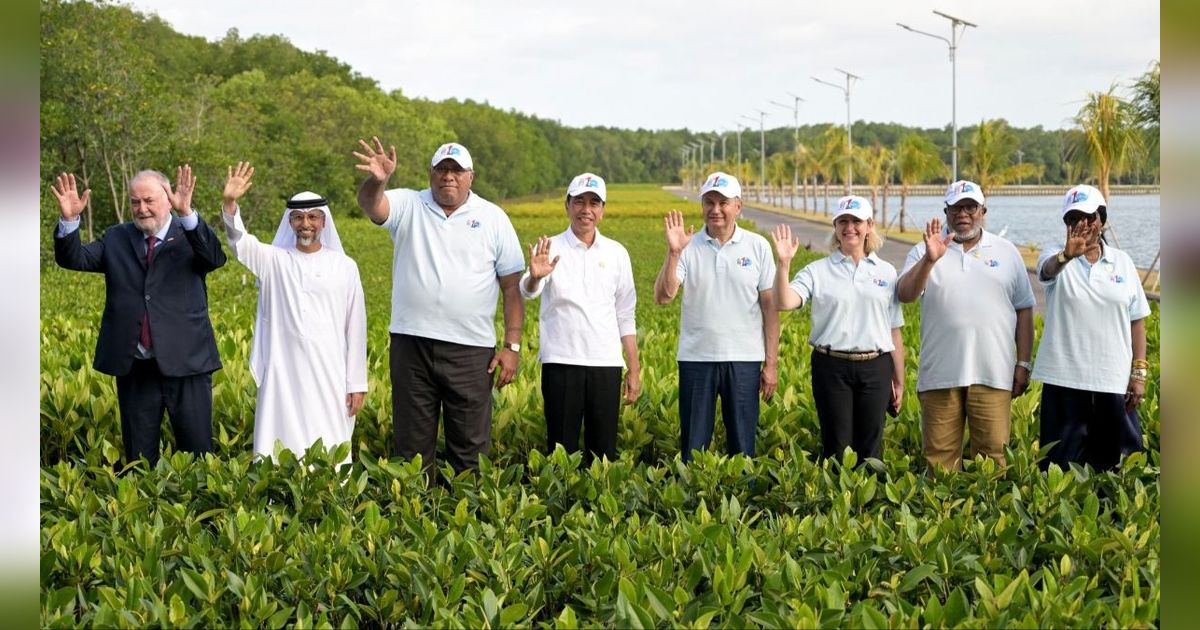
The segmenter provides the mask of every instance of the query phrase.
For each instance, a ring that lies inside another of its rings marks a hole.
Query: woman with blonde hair
[[[779,310],[793,310],[812,302],[811,363],[811,385],[821,428],[822,457],[839,457],[848,446],[861,458],[882,459],[882,442],[885,412],[898,410],[904,391],[904,352],[900,331],[904,319],[895,292],[896,268],[875,254],[883,242],[876,232],[871,203],[859,196],[846,196],[838,201],[831,239],[831,254],[802,268],[788,283],[789,265],[799,246],[787,225],[778,225],[773,232],[777,261],[774,289]]]

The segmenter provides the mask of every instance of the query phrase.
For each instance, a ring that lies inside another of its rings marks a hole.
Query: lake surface
[[[1060,247],[1065,239],[1065,226],[1061,219],[1061,196],[994,196],[988,199],[987,229],[995,234],[1005,231],[1004,236],[1017,244],[1037,244],[1039,248]],[[1121,195],[1113,198],[1108,206],[1108,221],[1113,230],[1108,237],[1109,243],[1127,252],[1139,268],[1146,268],[1152,263],[1160,247],[1160,195]],[[924,228],[924,223],[935,216],[944,220],[942,197],[921,196],[907,198],[906,229]],[[889,195],[887,206],[888,218],[894,229],[900,205],[898,195]],[[823,198],[817,197],[817,210],[823,209]],[[835,201],[831,191],[831,204]]]

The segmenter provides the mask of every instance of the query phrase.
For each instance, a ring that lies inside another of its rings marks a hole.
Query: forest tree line
[[[90,232],[127,219],[127,179],[141,168],[156,168],[173,177],[176,164],[188,162],[198,174],[197,203],[215,206],[227,165],[240,158],[251,161],[261,175],[243,203],[251,228],[272,226],[286,196],[309,189],[327,196],[335,213],[358,212],[354,197],[359,177],[351,153],[359,138],[375,135],[396,146],[399,160],[392,185],[420,188],[427,184],[427,160],[437,146],[452,139],[469,147],[476,161],[475,191],[494,200],[561,189],[574,174],[593,170],[612,182],[679,182],[689,174],[681,147],[697,141],[713,142],[715,133],[685,129],[657,130],[566,126],[554,121],[469,100],[432,101],[383,90],[378,83],[323,51],[302,51],[280,35],[243,37],[234,28],[216,42],[179,33],[158,17],[118,4],[77,0],[41,0],[41,176],[47,183],[57,172],[74,171],[93,192],[84,228]],[[1100,174],[1087,153],[1089,138],[1084,124],[1061,130],[1015,128],[998,119],[960,128],[960,168],[969,174],[972,151],[986,150],[996,172],[1019,176],[1027,183],[1074,183]],[[897,182],[905,159],[922,167],[910,183],[943,183],[949,180],[950,130],[858,121],[853,126],[855,170],[882,169]],[[829,123],[767,129],[764,135],[770,181],[789,182],[801,170],[814,182],[839,183],[846,158],[843,126]],[[1158,182],[1157,65],[1120,98],[1116,86],[1108,92],[1137,124],[1137,134],[1124,161],[1105,175],[1115,183]],[[752,182],[758,178],[760,133],[748,128],[741,133],[742,165],[731,167]],[[735,159],[736,133],[724,133],[726,160],[721,162],[719,135],[714,149],[704,151],[726,167]],[[44,222],[53,222],[57,214],[47,192],[42,204]],[[1148,81],[1153,74],[1153,122],[1149,121]]]

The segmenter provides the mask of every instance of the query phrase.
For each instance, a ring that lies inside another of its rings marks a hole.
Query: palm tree
[[[989,194],[991,190],[1008,182],[1030,177],[1036,177],[1038,173],[1038,166],[1032,163],[1024,163],[1012,164],[1012,157],[1015,153],[1018,143],[1018,139],[1009,128],[1008,123],[1004,119],[983,120],[973,133],[970,147],[967,152],[967,162],[963,172],[980,186],[984,195]]]
[[[871,192],[871,203],[873,207],[879,207],[878,200],[879,188],[889,176],[888,168],[892,151],[877,143],[869,147],[855,147],[855,151],[858,155],[857,162],[865,166],[863,171]],[[883,217],[886,223],[886,217]]]
[[[829,215],[829,185],[833,177],[840,171],[840,167],[844,163],[845,145],[845,136],[839,128],[830,125],[821,135],[821,143],[817,152],[814,156],[814,166],[822,181],[824,197],[824,214]]]
[[[899,231],[904,232],[905,228],[906,206],[909,186],[926,182],[931,179],[948,176],[948,167],[940,157],[937,147],[927,138],[914,132],[903,137],[899,143],[896,152],[896,171],[901,185],[900,204]]]
[[[1074,120],[1083,132],[1083,149],[1090,165],[1091,174],[1104,199],[1109,199],[1109,180],[1123,174],[1128,164],[1143,154],[1142,137],[1136,121],[1134,109],[1129,102],[1115,95],[1115,84],[1106,93],[1092,92]]]
[[[1145,146],[1149,153],[1157,151],[1159,142],[1160,116],[1160,61],[1155,60],[1148,71],[1136,80],[1132,87],[1133,96],[1130,103],[1134,110],[1134,117],[1137,124],[1145,130]]]

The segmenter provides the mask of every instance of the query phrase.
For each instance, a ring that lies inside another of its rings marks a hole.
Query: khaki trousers
[[[918,394],[922,409],[922,431],[924,454],[930,467],[939,466],[947,470],[960,470],[962,466],[964,423],[969,422],[971,459],[981,453],[1004,466],[1006,462],[1003,449],[1009,438],[1011,426],[1011,391],[974,384],[969,386],[925,391]]]

